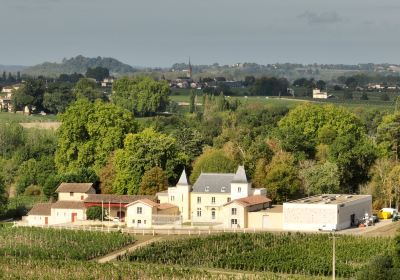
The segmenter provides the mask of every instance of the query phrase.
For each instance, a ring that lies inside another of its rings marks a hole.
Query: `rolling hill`
[[[51,62],[47,62],[33,66],[27,68],[23,70],[23,73],[33,76],[37,76],[41,75],[46,76],[57,76],[61,74],[65,74],[80,73],[84,74],[88,68],[100,67],[104,67],[109,69],[111,74],[123,74],[132,73],[136,71],[136,69],[129,65],[121,62],[116,59],[112,58],[101,57],[91,58],[80,55],[69,59],[65,59],[60,63]]]

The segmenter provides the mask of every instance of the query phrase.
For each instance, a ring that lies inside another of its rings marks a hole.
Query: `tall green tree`
[[[178,170],[182,170],[183,166],[187,165],[189,159],[187,155],[179,151],[176,141],[173,137],[160,133],[155,132],[152,128],[148,128],[139,133],[127,135],[124,141],[124,147],[116,151],[114,159],[116,176],[113,186],[114,192],[120,194],[138,194],[143,175],[148,170],[156,166],[163,169],[169,181],[173,182],[176,178]]]
[[[395,114],[390,114],[383,117],[381,124],[377,127],[377,140],[380,150],[383,155],[391,157],[393,160],[398,161],[400,153],[400,113],[393,113]]]
[[[105,93],[99,88],[98,87],[95,80],[90,79],[86,78],[83,78],[78,81],[73,89],[76,99],[85,98],[93,102],[94,101],[98,99],[103,100],[107,100],[107,97]]]
[[[163,112],[168,107],[170,90],[168,83],[165,81],[156,81],[148,77],[139,77],[134,79],[126,78],[122,78],[115,81],[113,85],[112,102],[132,112],[136,115],[145,116],[154,114],[157,112]]]
[[[158,192],[166,190],[168,187],[168,181],[167,177],[165,173],[160,167],[157,166],[150,169],[144,173],[141,183],[140,182],[139,194],[144,195],[154,195]]]
[[[316,163],[311,161],[307,161],[300,164],[299,176],[302,180],[305,191],[308,195],[326,194],[326,193],[330,194],[339,193],[340,191],[340,175],[338,167],[333,163],[328,162],[322,163]]]
[[[55,162],[60,172],[67,172],[79,168],[92,168],[97,172],[105,165],[108,157],[115,150],[123,146],[123,140],[126,134],[137,130],[137,125],[133,117],[132,113],[113,104],[109,103],[105,103],[99,100],[93,103],[81,98],[67,109],[65,113],[60,116],[62,124],[58,131],[58,147],[55,156]]]
[[[23,110],[25,106],[29,106],[31,109],[35,108],[39,111],[43,109],[43,99],[45,91],[45,84],[43,80],[37,79],[28,79],[23,86],[16,90],[12,96],[12,103],[14,107],[14,110]]]
[[[235,172],[236,168],[237,168],[237,164],[225,154],[223,150],[216,150],[211,148],[204,151],[202,155],[201,155],[194,161],[193,166],[193,170],[190,176],[190,180],[193,184],[202,172],[226,173],[230,173]]]

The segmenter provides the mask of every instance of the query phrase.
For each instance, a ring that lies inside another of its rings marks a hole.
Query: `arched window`
[[[211,214],[213,221],[216,217],[216,210],[217,209],[213,208],[211,210]]]

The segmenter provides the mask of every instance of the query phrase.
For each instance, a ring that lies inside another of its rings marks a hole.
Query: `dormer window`
[[[221,192],[226,192],[226,187],[222,187],[221,190]]]
[[[205,187],[205,192],[209,192],[210,187],[208,186]]]

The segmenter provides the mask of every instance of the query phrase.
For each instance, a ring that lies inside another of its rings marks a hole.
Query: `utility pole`
[[[336,259],[335,250],[335,236],[334,233],[332,238],[333,240],[333,249],[332,264],[332,278],[333,280],[337,279],[334,277],[336,276],[335,273],[335,265],[336,267],[335,263]]]

